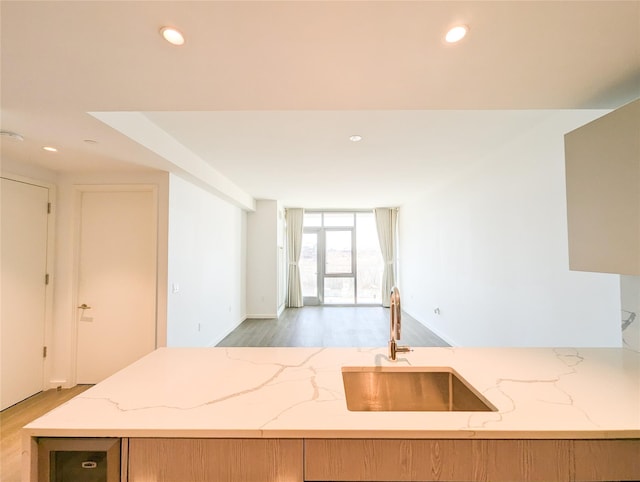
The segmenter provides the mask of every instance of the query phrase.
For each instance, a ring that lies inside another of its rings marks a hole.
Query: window
[[[341,211],[325,212],[305,212],[302,250],[300,266],[305,304],[349,305],[358,304],[380,304],[383,263],[379,247],[373,211],[345,212]]]

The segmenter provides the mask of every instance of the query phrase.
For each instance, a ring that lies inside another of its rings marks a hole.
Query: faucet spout
[[[411,347],[398,345],[397,342],[401,337],[401,314],[400,293],[398,288],[394,286],[391,291],[390,300],[390,329],[389,352],[389,358],[392,360],[396,360],[398,352],[409,352]]]

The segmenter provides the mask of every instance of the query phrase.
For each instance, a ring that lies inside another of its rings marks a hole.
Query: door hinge
[[[43,358],[46,358],[47,356],[47,346],[44,346],[43,349]]]
[[[47,214],[50,214],[51,212],[51,204],[49,201],[47,204]]]
[[[48,273],[46,274],[45,275],[45,285],[48,285],[49,284],[49,280],[50,278]]]

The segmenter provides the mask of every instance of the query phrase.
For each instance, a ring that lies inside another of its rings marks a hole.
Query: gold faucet
[[[396,353],[402,353],[411,351],[410,346],[405,346],[397,345],[397,340],[401,339],[401,314],[400,293],[398,288],[394,286],[391,291],[390,300],[390,329],[389,352],[390,359],[396,361]]]

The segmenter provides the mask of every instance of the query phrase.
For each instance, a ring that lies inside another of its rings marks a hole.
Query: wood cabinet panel
[[[640,480],[640,440],[614,440],[598,441],[574,440],[576,467],[575,480]]]
[[[305,481],[456,481],[465,480],[518,481],[623,480],[640,480],[640,440],[613,441],[607,440],[575,441],[569,440],[333,440],[305,440]]]
[[[227,481],[231,482],[360,481],[545,481],[617,481],[640,480],[640,439],[609,440],[479,440],[457,439],[433,440],[359,439],[197,439],[123,438],[121,447],[122,482],[174,482]],[[36,463],[39,450],[36,440],[32,438],[32,464]],[[36,479],[37,469],[33,466],[31,481]]]
[[[163,439],[131,438],[129,442],[129,482],[186,482],[224,481],[237,482],[303,481],[303,445],[302,440],[272,439]]]

